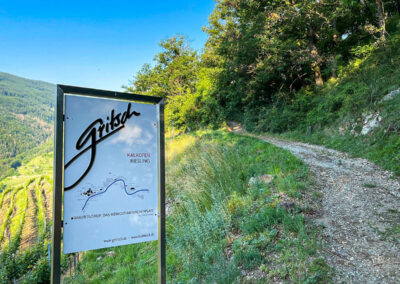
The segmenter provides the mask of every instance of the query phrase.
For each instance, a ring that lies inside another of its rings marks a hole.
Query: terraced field
[[[51,224],[52,176],[52,152],[38,156],[25,165],[18,168],[17,175],[8,177],[0,182],[0,283],[8,283],[14,280],[19,280],[23,283],[38,281],[45,278],[48,273],[47,253]]]

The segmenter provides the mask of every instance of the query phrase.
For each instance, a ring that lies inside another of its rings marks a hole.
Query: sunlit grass
[[[171,138],[171,139],[167,141],[166,146],[166,161],[169,162],[175,157],[183,153],[187,148],[191,146],[195,143],[196,139],[194,136],[188,135],[184,135],[186,136],[179,136],[174,139]]]
[[[5,236],[5,232],[7,227],[9,223],[10,218],[13,212],[16,201],[15,202],[15,197],[18,192],[24,188],[22,185],[11,192],[10,198],[10,202],[8,208],[2,221],[2,224],[0,228],[0,244],[2,243]]]
[[[17,194],[15,196],[14,213],[11,219],[10,220],[9,229],[9,233],[11,237],[12,240],[15,240],[17,237],[22,231],[23,224],[25,219],[26,211],[28,203],[28,192],[27,187],[22,188],[24,189],[19,190]]]

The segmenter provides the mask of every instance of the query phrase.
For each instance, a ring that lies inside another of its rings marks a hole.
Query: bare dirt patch
[[[2,221],[3,222],[5,218],[7,210],[11,200],[11,195],[12,194],[8,193],[7,194],[4,198],[2,206],[0,209],[0,217],[1,223],[0,221],[0,228],[3,224]],[[0,251],[4,246],[6,241],[8,242],[7,234],[6,233],[6,229],[3,233],[3,239],[1,243],[0,244]]]
[[[52,193],[51,186],[47,180],[43,179],[40,185],[40,190],[44,198],[44,202],[46,210],[46,224],[48,224],[52,219]]]
[[[28,189],[28,204],[27,211],[25,217],[25,222],[22,231],[20,249],[21,251],[25,251],[28,248],[34,245],[37,240],[38,235],[37,228],[36,216],[37,212],[36,205],[36,201],[35,184],[32,182]]]

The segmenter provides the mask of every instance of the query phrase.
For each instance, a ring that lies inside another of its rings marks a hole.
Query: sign
[[[65,116],[64,153],[65,157],[64,174],[63,252],[68,253],[149,241],[158,240],[158,126],[159,122],[158,105],[154,105],[109,99],[86,97],[66,94],[65,99]]]
[[[159,283],[165,283],[165,217],[164,106],[162,98],[68,86],[57,85],[55,137],[54,185],[51,283],[60,283],[61,234],[63,238],[63,253],[70,253],[157,240],[159,244]]]

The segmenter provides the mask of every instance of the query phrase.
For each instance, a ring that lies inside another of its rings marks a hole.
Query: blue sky
[[[0,71],[14,74],[23,77],[56,83],[115,90],[120,90],[122,84],[126,86],[143,64],[152,62],[153,56],[161,50],[158,45],[160,41],[176,34],[188,35],[191,46],[198,50],[202,48],[208,36],[200,29],[207,24],[208,18],[214,7],[213,0],[129,1],[116,0],[112,1],[93,0],[71,1],[58,1],[0,0]]]

